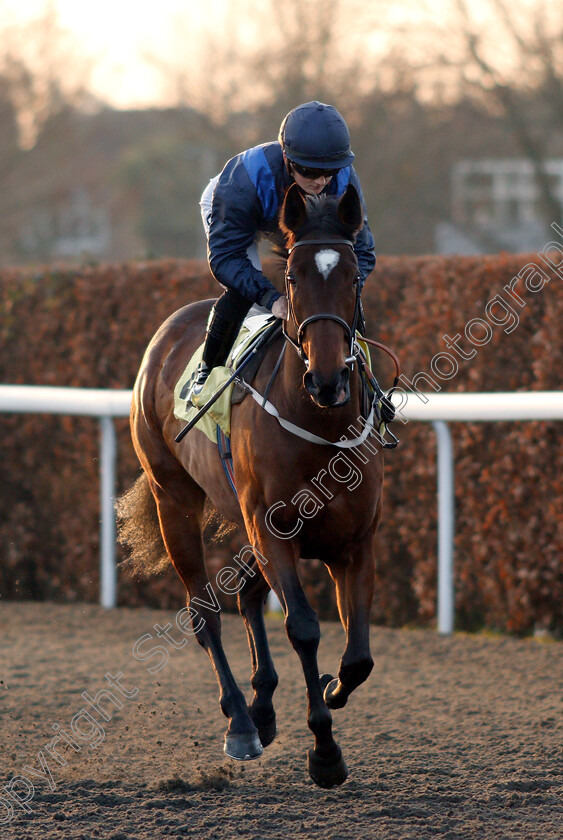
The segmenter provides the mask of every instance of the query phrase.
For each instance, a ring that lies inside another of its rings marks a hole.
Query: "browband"
[[[325,245],[332,244],[345,245],[349,246],[353,248],[354,244],[352,240],[338,239],[325,239],[313,240],[306,239],[296,242],[288,251],[289,255],[297,247],[303,245]]]

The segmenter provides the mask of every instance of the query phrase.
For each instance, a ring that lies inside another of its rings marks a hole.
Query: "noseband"
[[[288,313],[297,328],[297,339],[295,340],[288,334],[284,324],[283,331],[285,338],[294,346],[305,365],[309,368],[309,360],[306,355],[303,345],[303,337],[306,327],[315,321],[324,320],[332,321],[342,326],[347,337],[349,348],[349,354],[344,362],[352,368],[356,358],[355,349],[355,338],[360,310],[360,296],[359,273],[355,277],[356,298],[353,322],[351,326],[341,317],[332,313],[320,313],[309,316],[300,323],[297,319],[288,287],[295,282],[288,262],[285,275],[286,295],[288,306]],[[353,241],[343,239],[305,239],[295,243],[289,250],[289,256],[296,247],[304,245],[345,245],[353,248]]]

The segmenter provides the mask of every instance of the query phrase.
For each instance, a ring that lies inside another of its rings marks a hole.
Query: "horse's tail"
[[[131,488],[116,501],[116,509],[118,520],[118,538],[121,543],[129,548],[130,554],[120,565],[134,577],[145,578],[164,572],[170,562],[163,541],[155,501],[146,475],[143,471]]]

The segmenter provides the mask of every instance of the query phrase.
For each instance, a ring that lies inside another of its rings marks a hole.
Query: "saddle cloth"
[[[191,402],[186,402],[186,396],[193,376],[202,357],[204,344],[200,345],[191,358],[176,385],[174,393],[174,414],[179,419],[189,422],[201,408],[231,376],[241,355],[257,336],[272,323],[273,317],[270,312],[264,310],[258,314],[254,314],[257,308],[253,308],[247,316],[235,341],[226,365],[213,368],[202,391],[195,400],[198,406],[193,406]],[[220,397],[198,422],[195,426],[217,445],[217,425],[230,438],[231,404],[235,382],[228,386]]]

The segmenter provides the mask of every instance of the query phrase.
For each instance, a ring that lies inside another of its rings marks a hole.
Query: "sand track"
[[[313,741],[305,722],[306,702],[301,669],[278,618],[269,619],[271,646],[281,683],[276,694],[279,736],[260,760],[245,764],[232,763],[221,753],[225,723],[217,702],[217,689],[208,659],[191,637],[182,649],[141,661],[132,654],[133,645],[146,633],[156,636],[154,625],[174,621],[174,613],[147,609],[104,611],[93,605],[3,603],[0,608],[1,668],[0,678],[1,744],[0,798],[10,799],[4,787],[27,766],[43,776],[25,771],[36,787],[25,811],[15,804],[15,818],[0,826],[0,837],[34,840],[49,838],[128,840],[168,837],[196,837],[200,840],[319,838],[323,840],[441,838],[452,840],[560,840],[563,835],[563,644],[555,642],[461,635],[443,639],[431,631],[401,631],[373,628],[372,645],[376,666],[368,683],[357,691],[347,708],[334,714],[335,733],[350,768],[349,780],[341,788],[325,792],[314,786],[306,774],[305,753]],[[223,615],[225,644],[235,675],[249,698],[249,659],[242,622],[237,616]],[[117,675],[125,691],[139,690],[118,709],[106,701],[109,722],[91,709],[93,722],[79,712],[90,708],[82,696],[110,688],[104,674]],[[325,623],[320,658],[321,669],[335,673],[344,643],[341,627]],[[66,765],[57,764],[45,750],[58,726],[70,734],[72,720],[82,734],[75,750],[59,741],[59,755]],[[145,643],[137,651],[145,652],[157,643]],[[165,663],[157,673],[147,671],[160,662]],[[1,806],[0,821],[9,813]],[[49,769],[41,768],[41,754]]]

